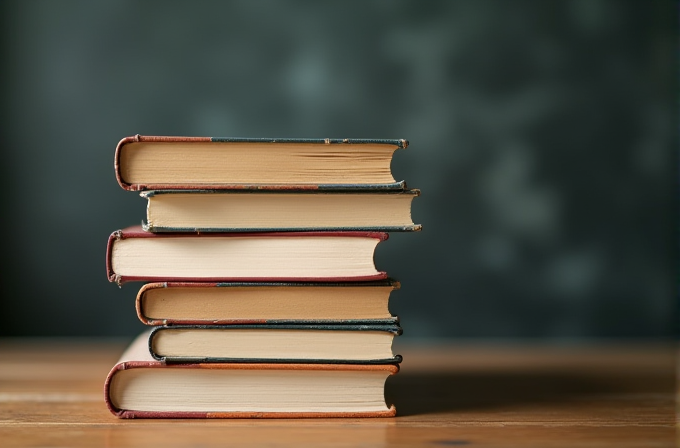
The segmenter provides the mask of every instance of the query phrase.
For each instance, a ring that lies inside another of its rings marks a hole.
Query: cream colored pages
[[[147,222],[150,228],[158,227],[175,228],[319,228],[339,228],[404,227],[414,225],[411,216],[411,203],[415,194],[325,194],[321,193],[305,194],[280,193],[276,194],[258,193],[204,193],[196,194],[172,193],[170,194],[154,194],[148,198],[147,215]]]
[[[393,286],[340,287],[326,286],[279,286],[237,287],[222,287],[190,288],[185,287],[153,288],[146,291],[141,298],[142,314],[149,319],[198,320],[261,319],[265,320],[280,319],[383,319],[391,317],[387,305]]]
[[[372,276],[378,273],[373,263],[373,252],[379,240],[375,238],[353,237],[319,237],[315,236],[295,237],[286,236],[261,238],[247,237],[216,237],[196,238],[188,237],[166,238],[129,238],[116,241],[113,246],[111,259],[113,272],[121,276],[143,276],[177,278],[296,278]]]
[[[396,146],[363,144],[359,145],[291,144],[274,145],[270,143],[158,142],[136,142],[127,144],[123,147],[120,156],[120,171],[123,181],[133,184],[251,184],[354,184],[393,183],[394,179],[391,173],[390,164]]]
[[[169,329],[158,331],[153,337],[153,351],[160,357],[234,358],[269,359],[335,359],[361,361],[365,360],[388,359],[394,356],[391,349],[394,334],[386,331],[297,330],[257,329],[213,329]]]
[[[111,400],[115,408],[140,411],[249,412],[359,412],[384,411],[388,409],[384,399],[384,382],[391,372],[383,370],[369,371],[307,370],[251,370],[166,368],[146,369],[119,370],[111,382]]]
[[[118,363],[130,361],[155,361],[151,355],[149,350],[148,341],[151,329],[143,332],[134,339],[121,356]]]

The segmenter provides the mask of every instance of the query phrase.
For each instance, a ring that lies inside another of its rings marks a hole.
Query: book
[[[388,364],[401,362],[401,356],[392,354],[392,339],[403,332],[398,325],[303,325],[261,324],[259,325],[233,325],[211,326],[207,325],[154,327],[149,336],[149,349],[154,359],[166,362],[223,362],[227,363],[248,362],[271,363],[328,363],[351,364]]]
[[[261,364],[255,363],[167,364],[154,360],[149,353],[147,344],[148,334],[143,332],[129,347],[107,376],[104,389],[107,407],[116,416],[122,418],[291,418],[314,417],[388,417],[396,415],[396,408],[385,403],[384,384],[389,376],[398,373],[399,367],[395,364],[374,365],[330,364]]]
[[[390,279],[381,281],[332,283],[234,282],[208,283],[204,282],[160,282],[143,284],[136,297],[137,315],[144,324],[153,326],[166,325],[283,324],[301,323],[314,324],[397,324],[398,318],[391,315],[388,306],[391,292],[400,287],[399,282]]]
[[[141,192],[141,196],[147,199],[145,230],[156,232],[191,231],[212,232],[261,231],[356,230],[391,231],[417,231],[422,227],[414,224],[411,215],[411,205],[413,198],[419,195],[419,190],[388,191],[370,190],[319,192],[307,190],[252,191],[234,190],[152,190]]]
[[[327,281],[378,280],[387,278],[387,273],[376,270],[373,257],[377,244],[389,238],[385,232],[301,232],[249,233],[153,233],[144,231],[140,225],[112,232],[108,240],[106,261],[107,275],[110,281],[120,284],[129,281]]]
[[[358,186],[385,189],[403,189],[405,184],[394,180],[390,166],[394,150],[408,147],[408,141],[399,139],[294,139],[145,136],[135,135],[121,140],[116,147],[114,167],[118,182],[125,190],[167,189],[298,188],[321,189],[352,189]]]

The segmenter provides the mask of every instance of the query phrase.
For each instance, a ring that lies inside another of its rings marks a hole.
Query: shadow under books
[[[673,382],[671,377],[655,375],[624,377],[582,373],[536,372],[514,370],[510,372],[496,371],[489,371],[449,373],[410,373],[402,372],[388,379],[385,392],[387,402],[397,405],[398,416],[409,416],[436,413],[479,410],[534,403],[566,402],[591,396],[609,394],[660,391],[673,390]]]

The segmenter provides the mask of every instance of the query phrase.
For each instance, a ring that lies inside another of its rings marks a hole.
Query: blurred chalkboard
[[[411,147],[396,154],[393,167],[396,176],[424,193],[414,203],[414,221],[425,225],[421,234],[393,234],[377,255],[377,265],[402,281],[403,288],[393,295],[392,310],[401,317],[405,337],[450,336],[517,337],[668,336],[674,333],[677,262],[676,102],[677,14],[675,3],[661,1],[380,1],[346,2],[284,1],[171,2],[2,1],[2,95],[3,262],[0,335],[132,335],[140,329],[132,304],[139,285],[114,286],[106,281],[104,265],[105,240],[111,231],[142,221],[146,201],[117,187],[113,172],[113,152],[118,139],[131,134],[259,137],[406,138]]]

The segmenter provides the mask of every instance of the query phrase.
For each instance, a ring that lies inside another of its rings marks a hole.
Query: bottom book
[[[111,412],[121,418],[293,418],[316,417],[390,417],[396,415],[396,408],[385,403],[384,386],[387,378],[399,371],[398,365],[328,364],[299,364],[215,363],[167,364],[153,359],[148,349],[148,332],[144,332],[133,342],[110,372],[105,383],[105,400]]]

